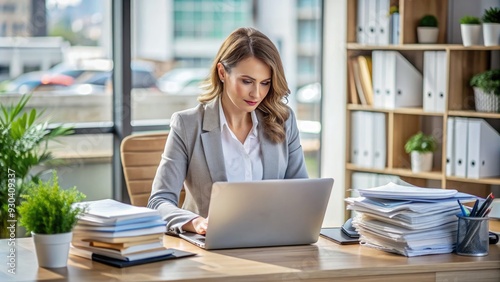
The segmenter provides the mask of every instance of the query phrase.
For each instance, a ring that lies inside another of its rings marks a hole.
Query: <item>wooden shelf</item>
[[[500,178],[484,178],[478,179],[464,178],[452,176],[449,176],[445,178],[450,181],[464,182],[469,183],[483,184],[490,185],[500,185]]]
[[[347,106],[347,110],[353,111],[357,110],[366,111],[380,112],[389,113],[403,114],[414,115],[440,116],[444,116],[444,113],[430,112],[424,112],[422,108],[399,108],[391,110],[391,109],[374,108],[373,106],[367,105],[352,104],[348,104]]]
[[[466,110],[460,111],[454,111],[450,110],[449,112],[448,110],[448,116],[470,117],[487,118],[489,118],[500,119],[500,113],[479,112],[475,111],[464,111]]]
[[[348,131],[346,135],[346,187],[352,187],[352,176],[354,172],[395,175],[414,185],[431,185],[435,187],[454,189],[484,197],[491,192],[492,185],[500,185],[500,177],[474,179],[451,176],[447,176],[445,171],[449,136],[447,137],[448,117],[459,117],[484,118],[498,131],[500,124],[500,113],[474,112],[474,92],[469,83],[471,76],[492,68],[492,52],[500,51],[500,46],[474,46],[466,47],[461,44],[446,44],[447,18],[450,0],[391,0],[391,4],[399,4],[400,10],[400,44],[379,46],[359,44],[355,42],[357,38],[356,10],[358,1],[348,1],[347,40],[346,49],[347,57],[370,56],[372,52],[377,50],[398,51],[422,74],[424,69],[424,51],[437,51],[446,52],[446,99],[444,112],[424,112],[423,107],[411,108],[381,109],[368,105],[352,104],[354,91],[350,91],[357,86],[352,79],[352,69],[348,66],[344,67],[348,72],[346,97],[348,102],[345,106]],[[362,167],[353,164],[351,158],[358,151],[352,151],[352,114],[357,111],[365,111],[385,114],[386,160],[385,168],[381,169]],[[419,131],[433,135],[438,139],[439,147],[434,156],[435,171],[420,173],[414,173],[409,169],[411,161],[409,155],[404,151],[404,146],[408,138]],[[436,15],[440,24],[438,44],[417,44],[416,27],[419,19],[426,14]]]
[[[442,171],[436,171],[416,173],[412,172],[411,169],[396,168],[392,169],[389,168],[385,169],[377,169],[361,167],[355,165],[350,163],[345,165],[347,170],[363,172],[375,173],[380,174],[388,174],[414,178],[420,178],[436,180],[442,180],[443,176],[442,175]]]
[[[460,44],[410,44],[388,45],[367,45],[355,43],[347,43],[347,50],[359,50],[364,51],[383,50],[406,51],[448,51],[446,50],[455,51],[489,51],[500,50],[500,46],[472,46],[466,47]]]

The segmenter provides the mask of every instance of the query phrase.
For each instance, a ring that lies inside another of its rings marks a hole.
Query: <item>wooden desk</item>
[[[452,254],[408,258],[356,245],[341,246],[322,238],[315,245],[207,251],[205,251],[177,238],[166,236],[165,241],[166,246],[199,253],[194,257],[159,262],[125,268],[116,268],[86,259],[70,255],[67,268],[55,269],[38,268],[31,238],[17,239],[17,264],[16,275],[8,274],[6,268],[8,249],[7,240],[0,240],[0,281],[33,281],[37,280],[80,281],[245,281],[331,281],[333,277],[337,281],[430,281],[500,281],[500,245],[490,245],[489,255],[484,257],[469,257]]]

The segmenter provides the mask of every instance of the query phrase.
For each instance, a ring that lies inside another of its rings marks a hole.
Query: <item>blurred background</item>
[[[132,101],[130,113],[133,126],[155,126],[159,130],[168,130],[169,120],[173,112],[195,106],[200,92],[199,84],[207,75],[211,62],[222,42],[234,29],[244,26],[255,27],[270,37],[280,51],[291,93],[287,102],[296,112],[310,177],[319,177],[320,166],[321,106],[322,0],[156,0],[140,1],[131,1],[131,41]],[[64,123],[82,127],[103,128],[102,132],[89,134],[81,131],[74,135],[61,138],[61,142],[50,144],[56,156],[65,161],[57,170],[63,187],[76,186],[86,194],[89,200],[112,197],[113,134],[103,129],[112,125],[114,108],[112,78],[113,67],[112,5],[111,0],[0,0],[0,103],[7,105],[19,100],[20,95],[33,94],[27,108],[45,109],[45,117],[53,123]]]

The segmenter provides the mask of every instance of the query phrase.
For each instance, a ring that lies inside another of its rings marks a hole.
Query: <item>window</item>
[[[174,112],[195,106],[200,92],[199,84],[208,74],[208,69],[224,38],[235,29],[242,26],[253,26],[267,34],[280,50],[292,94],[289,98],[290,104],[297,114],[310,177],[319,176],[319,141],[321,130],[318,106],[321,100],[320,87],[312,87],[316,96],[311,99],[300,100],[298,93],[305,87],[311,85],[320,85],[321,37],[321,1],[205,0],[183,0],[143,1],[132,0],[130,20],[131,26],[131,59],[132,85],[130,114],[134,128],[138,130],[168,130],[170,117]],[[31,13],[30,1],[19,1],[9,2],[16,17],[0,17],[0,40],[12,43],[0,51],[0,78],[5,77],[6,81],[0,83],[0,99],[2,103],[17,99],[20,93],[34,93],[31,104],[44,109],[52,122],[74,124],[79,134],[64,139],[65,148],[58,147],[57,153],[70,163],[77,164],[67,177],[95,181],[88,199],[112,194],[111,175],[101,178],[88,177],[94,170],[111,171],[113,151],[113,111],[121,110],[124,106],[113,106],[112,76],[114,65],[112,58],[112,0],[90,0],[67,1],[47,0],[45,12],[47,35],[35,37],[28,33],[36,12]],[[274,13],[283,10],[297,10],[298,14],[285,14],[286,19],[274,17]],[[11,37],[14,24],[17,32],[28,32],[22,38]]]

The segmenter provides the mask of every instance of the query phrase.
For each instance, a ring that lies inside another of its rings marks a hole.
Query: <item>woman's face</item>
[[[231,112],[250,112],[256,109],[269,92],[271,85],[271,68],[260,60],[253,57],[250,57],[239,62],[236,66],[231,69],[229,73],[225,71],[224,67],[220,62],[218,65],[219,78],[224,82],[224,89],[222,99],[225,111],[229,110]]]

